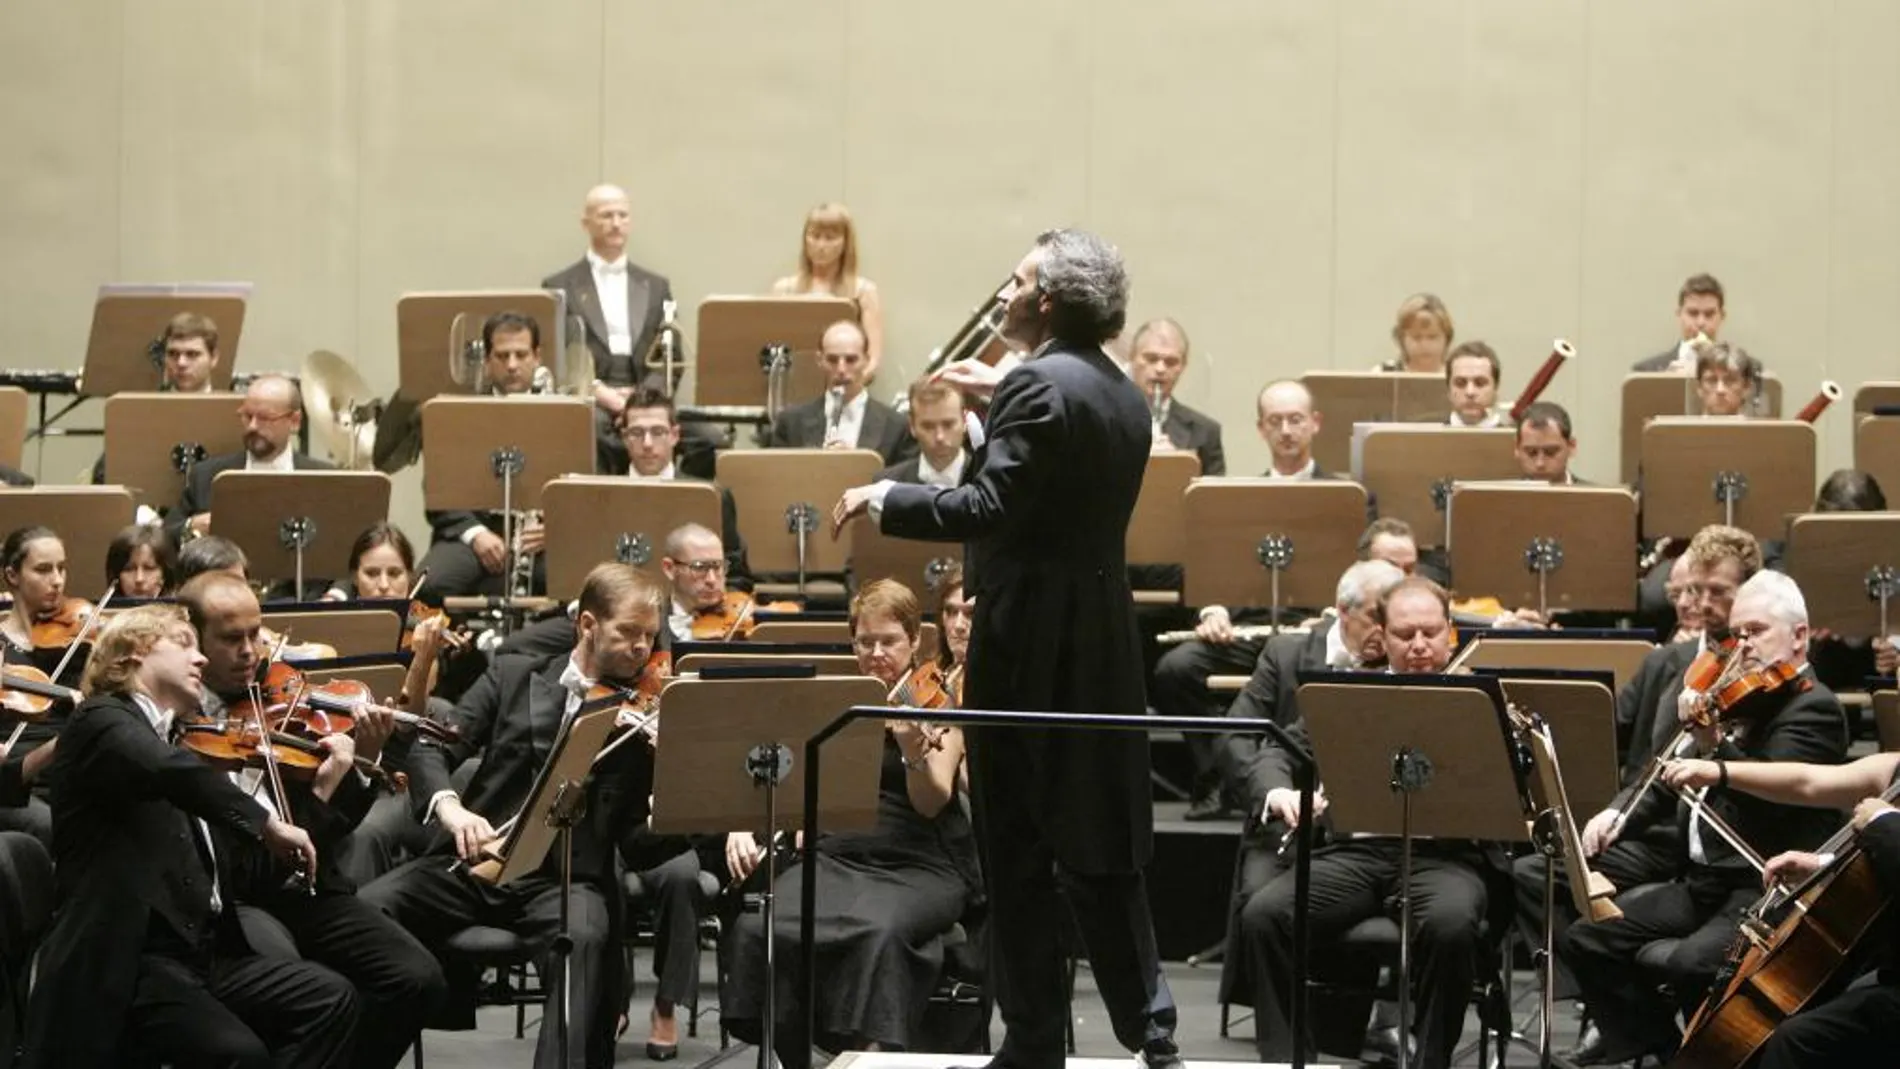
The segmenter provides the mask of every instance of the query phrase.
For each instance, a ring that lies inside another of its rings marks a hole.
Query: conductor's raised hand
[[[870,504],[875,499],[877,487],[873,484],[847,489],[836,504],[832,512],[832,536],[834,540],[838,539],[845,525],[858,516],[867,514]]]
[[[945,383],[985,403],[991,398],[1005,374],[996,367],[974,359],[965,359],[946,365],[932,376],[932,381]]]

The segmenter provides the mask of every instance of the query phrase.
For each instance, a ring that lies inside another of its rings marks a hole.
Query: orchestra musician
[[[1691,760],[1672,762],[1663,772],[1664,781],[1678,788],[1723,789],[1744,793],[1779,805],[1811,807],[1852,813],[1852,823],[1881,893],[1888,902],[1900,897],[1900,822],[1886,800],[1900,772],[1900,753],[1875,753],[1845,765]],[[1869,1066],[1891,1061],[1895,1035],[1900,1033],[1900,977],[1893,973],[1895,942],[1890,928],[1886,946],[1876,953],[1878,966],[1841,991],[1809,1004],[1771,1032],[1752,1065],[1756,1069],[1824,1069],[1836,1066]],[[1796,885],[1831,862],[1832,857],[1796,850],[1770,857],[1763,883]]]
[[[617,419],[616,428],[628,458],[624,470],[631,478],[706,481],[683,473],[674,460],[682,439],[682,425],[678,422],[673,401],[667,396],[649,388],[642,387],[631,391]],[[721,531],[728,568],[728,578],[749,589],[750,577],[745,544],[738,528],[736,503],[730,489],[718,485],[721,509]]]
[[[693,639],[693,621],[702,614],[722,609],[726,601],[728,565],[719,536],[702,525],[689,523],[673,529],[667,536],[661,570],[671,585],[672,592],[667,620],[668,631],[676,642]]]
[[[1125,535],[1148,461],[1150,416],[1138,390],[1101,347],[1124,326],[1128,283],[1119,252],[1098,237],[1074,229],[1045,232],[1013,273],[1001,332],[1009,343],[1033,355],[1005,378],[980,365],[952,364],[941,374],[969,392],[993,395],[969,475],[957,490],[882,482],[849,490],[833,510],[834,534],[867,509],[889,536],[965,541],[965,571],[977,601],[964,699],[975,708],[1142,714],[1140,643],[1126,574]],[[1007,1036],[992,1063],[998,1069],[1060,1069],[1067,1001],[1061,916],[1065,900],[1082,933],[1118,1041],[1152,1069],[1178,1069],[1174,1005],[1159,964],[1142,871],[1153,846],[1146,735],[1120,732],[1006,730],[970,733],[970,777],[978,832],[983,844],[993,946],[1011,948],[990,961]]]
[[[1700,348],[1694,367],[1696,395],[1702,415],[1714,417],[1734,417],[1746,415],[1750,404],[1757,396],[1761,387],[1762,365],[1744,349],[1726,342],[1716,342]]]
[[[505,928],[526,939],[536,959],[543,959],[561,928],[561,857],[551,850],[541,869],[501,887],[479,879],[467,868],[481,862],[501,839],[496,830],[523,807],[560,730],[596,683],[629,689],[639,680],[662,632],[667,594],[658,581],[626,563],[603,563],[589,572],[579,597],[574,646],[549,658],[499,653],[484,676],[457,704],[451,722],[460,735],[456,742],[419,739],[408,756],[409,796],[418,818],[435,833],[430,852],[382,876],[358,892],[432,948],[471,924]],[[618,830],[647,821],[653,756],[646,745],[620,746],[586,778],[587,816],[570,832],[573,882],[567,921],[572,950],[568,960],[568,1069],[611,1059],[614,1013],[608,998],[619,999],[619,955],[609,940],[621,902],[612,854]],[[533,1060],[537,1069],[556,1069],[559,1059],[558,1029],[543,1027]],[[451,786],[451,773],[465,761],[478,756],[479,763],[464,792]],[[560,985],[549,984],[548,1021],[557,1020]]]
[[[922,378],[908,388],[908,431],[918,447],[917,455],[886,467],[877,474],[876,479],[949,488],[959,485],[969,460],[967,449],[966,412],[961,393],[944,383]]]
[[[210,317],[191,312],[182,312],[172,316],[158,340],[163,349],[160,391],[193,394],[213,392],[213,374],[220,360],[218,326]],[[103,452],[92,469],[91,482],[100,485],[107,483]]]
[[[1399,351],[1396,356],[1376,366],[1375,371],[1443,373],[1446,366],[1446,355],[1455,335],[1452,319],[1444,303],[1435,294],[1417,293],[1406,298],[1397,310],[1392,336]]]
[[[869,449],[878,452],[885,466],[898,464],[918,451],[905,419],[891,407],[872,398],[866,388],[867,341],[864,329],[854,320],[838,320],[824,330],[818,355],[826,376],[827,387],[823,397],[784,409],[773,423],[769,443],[772,447]]]
[[[1700,1001],[1725,958],[1739,918],[1759,894],[1760,874],[1697,812],[1660,787],[1650,787],[1620,824],[1612,821],[1592,838],[1586,827],[1585,850],[1598,854],[1625,835],[1638,836],[1660,822],[1676,832],[1663,881],[1639,890],[1623,884],[1613,901],[1622,917],[1569,926],[1557,944],[1559,957],[1569,966],[1600,1033],[1595,1044],[1581,1044],[1565,1056],[1579,1064],[1614,1064],[1643,1055],[1672,1053],[1680,1041],[1673,1005],[1633,978],[1637,952],[1663,938],[1679,940],[1662,967],[1670,987],[1688,1006]],[[1699,726],[1691,711],[1693,692],[1678,702],[1679,717],[1700,754],[1731,767],[1746,762],[1793,761],[1834,765],[1844,759],[1848,741],[1841,704],[1826,687],[1814,682],[1807,661],[1809,630],[1805,601],[1794,581],[1779,573],[1760,570],[1737,589],[1726,621],[1738,644],[1739,670],[1749,672],[1784,664],[1800,671],[1794,681],[1739,701],[1708,727]],[[1825,839],[1839,821],[1828,809],[1773,803],[1719,788],[1706,795],[1707,807],[1763,857],[1809,848]]]
[[[11,606],[0,619],[0,664],[27,666],[42,672],[59,686],[77,687],[84,667],[84,648],[72,655],[69,650],[72,640],[63,633],[83,624],[82,608],[90,612],[90,604],[66,596],[68,576],[64,542],[50,528],[35,526],[13,530],[0,545],[0,578],[12,596]],[[71,701],[55,698],[45,716],[13,723],[1,718],[0,752],[0,830],[24,831],[50,846],[53,842],[52,814],[44,774],[54,756],[55,744],[74,708]],[[36,643],[36,625],[55,624],[41,631],[60,631],[53,644]]]
[[[176,587],[177,549],[171,537],[157,524],[131,524],[117,532],[108,547],[105,566],[105,580],[114,588],[116,598],[153,598],[165,595]]]
[[[809,211],[803,224],[798,272],[774,281],[770,291],[775,296],[819,296],[843,298],[853,303],[867,340],[864,381],[874,381],[880,368],[884,346],[882,301],[876,284],[858,272],[858,244],[851,214],[843,204],[823,202]]]
[[[423,560],[424,582],[417,596],[433,606],[447,596],[479,594],[496,597],[504,592],[510,553],[503,537],[504,521],[499,511],[430,510],[425,513],[432,527],[432,543]],[[548,377],[541,360],[541,325],[531,317],[512,312],[501,312],[490,316],[482,325],[484,352],[483,376],[491,395],[520,396],[536,391]],[[525,524],[519,536],[520,552],[533,556],[533,588],[538,591],[545,588],[544,531],[538,524]],[[415,412],[419,435],[419,408]]]
[[[223,471],[311,471],[334,470],[334,464],[296,451],[293,442],[303,421],[302,393],[296,383],[281,375],[263,375],[251,382],[237,416],[243,428],[242,451],[207,458],[192,467],[183,488],[179,503],[166,520],[167,529],[176,542],[210,532],[213,480]]]
[[[1676,314],[1679,330],[1679,340],[1668,349],[1633,363],[1631,370],[1637,372],[1694,371],[1698,356],[1697,337],[1717,340],[1725,318],[1725,295],[1723,287],[1711,274],[1699,273],[1686,279],[1679,290]]]
[[[956,798],[956,781],[965,743],[956,727],[926,725],[894,715],[884,731],[876,827],[866,832],[829,832],[795,864],[778,872],[776,932],[780,976],[799,974],[802,864],[818,865],[814,950],[820,977],[812,1036],[803,1035],[804,1014],[791,998],[778,1000],[777,1052],[785,1069],[806,1069],[812,1042],[827,1050],[861,1049],[904,1050],[915,1046],[914,1028],[935,986],[942,962],[941,936],[963,917],[978,879],[974,843],[967,816]],[[913,591],[892,579],[868,582],[851,601],[849,619],[859,670],[896,689],[917,666],[922,610]],[[758,1042],[766,979],[763,917],[747,912],[738,918],[724,947],[729,975],[720,1012],[734,1035]]]
[[[1577,448],[1570,415],[1560,404],[1539,400],[1526,407],[1516,424],[1514,452],[1522,478],[1560,485],[1591,485],[1575,476],[1571,466]]]
[[[1218,715],[1206,686],[1210,675],[1250,672],[1261,653],[1263,640],[1237,637],[1234,626],[1269,623],[1270,610],[1242,609],[1237,612],[1219,604],[1200,607],[1194,638],[1169,650],[1159,658],[1154,671],[1152,702],[1158,714],[1173,716]],[[1309,390],[1297,380],[1276,380],[1263,387],[1257,398],[1257,430],[1269,447],[1272,462],[1263,477],[1283,481],[1329,480],[1343,477],[1319,469],[1311,448],[1322,423]],[[1220,819],[1232,811],[1216,762],[1218,744],[1211,736],[1189,735],[1186,740],[1194,777],[1185,820],[1196,821]],[[1368,493],[1368,523],[1376,517],[1376,498]],[[1295,620],[1306,610],[1293,609]]]
[[[26,1064],[37,1069],[83,1069],[155,1064],[324,1068],[349,1066],[359,1006],[352,984],[322,964],[259,953],[248,944],[236,918],[226,874],[267,852],[313,869],[320,860],[308,834],[262,806],[211,765],[169,741],[172,726],[198,711],[203,658],[182,606],[152,605],[131,609],[104,625],[85,671],[86,700],[72,718],[53,765],[54,856],[61,908],[38,957],[37,980],[28,1006]]]
[[[1461,343],[1448,354],[1444,372],[1451,412],[1448,421],[1451,426],[1481,428],[1492,428],[1504,425],[1505,416],[1497,410],[1497,397],[1501,379],[1501,363],[1494,349],[1484,341],[1472,340]]]
[[[1158,451],[1191,451],[1199,456],[1202,476],[1219,476],[1227,473],[1219,422],[1177,400],[1174,393],[1189,361],[1190,343],[1183,327],[1174,319],[1164,317],[1148,321],[1136,329],[1130,345],[1129,374],[1150,404],[1154,438],[1153,447]]]
[[[371,705],[355,711],[353,735],[329,736],[319,742],[332,754],[331,768],[307,783],[286,781],[292,821],[309,832],[319,857],[309,888],[286,884],[279,872],[245,883],[234,878],[224,889],[229,900],[263,912],[280,925],[289,944],[283,951],[329,967],[357,987],[358,1018],[352,1065],[361,1069],[392,1069],[404,1059],[429,1011],[446,995],[441,965],[417,939],[355,893],[356,885],[338,865],[340,840],[350,835],[380,796],[376,788],[350,765],[352,757],[377,762],[395,725],[389,711]],[[178,592],[202,651],[203,715],[222,721],[247,704],[247,689],[263,666],[261,609],[248,584],[221,572],[195,578]],[[274,803],[259,770],[231,772],[232,781],[260,805],[274,812]],[[253,947],[261,952],[278,950],[259,941]]]

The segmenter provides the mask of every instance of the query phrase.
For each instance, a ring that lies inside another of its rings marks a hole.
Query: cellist
[[[1852,824],[1880,891],[1888,901],[1900,896],[1900,819],[1894,819],[1895,807],[1882,797],[1890,794],[1900,768],[1900,752],[1872,754],[1844,766],[1793,762],[1755,763],[1687,760],[1671,763],[1662,778],[1674,787],[1726,787],[1780,804],[1853,810]],[[1896,947],[1890,944],[1878,961],[1883,967],[1860,978],[1830,998],[1810,1005],[1777,1028],[1762,1047],[1756,1069],[1874,1065],[1890,1059],[1894,1036],[1900,1035],[1900,973],[1894,969]],[[1797,884],[1829,865],[1830,855],[1790,850],[1768,860],[1764,883]]]

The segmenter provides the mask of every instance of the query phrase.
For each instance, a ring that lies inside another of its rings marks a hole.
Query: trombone
[[[994,364],[1008,348],[1001,334],[1008,302],[1015,289],[1014,275],[1004,280],[993,293],[977,304],[968,317],[947,342],[933,352],[919,378],[925,380],[953,362],[970,359],[977,359]],[[894,403],[899,412],[908,409],[908,389],[900,392]]]

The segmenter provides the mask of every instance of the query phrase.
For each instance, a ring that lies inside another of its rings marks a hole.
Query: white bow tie
[[[627,266],[624,260],[616,263],[599,263],[596,267],[597,272],[607,275],[624,276],[627,272]]]

